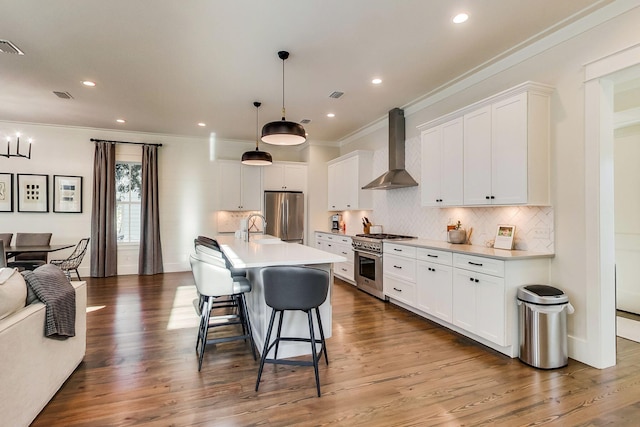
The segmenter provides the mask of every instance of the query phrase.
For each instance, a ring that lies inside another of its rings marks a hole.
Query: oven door
[[[382,254],[377,254],[358,250],[354,250],[355,256],[355,280],[358,288],[378,298],[385,299],[383,291],[382,270]]]

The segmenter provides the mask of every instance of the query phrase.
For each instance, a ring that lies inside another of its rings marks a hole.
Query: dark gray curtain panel
[[[142,155],[142,183],[141,206],[141,228],[139,258],[139,263],[138,270],[140,275],[149,275],[163,273],[163,264],[160,232],[159,209],[158,172],[157,146],[152,146],[144,145]]]
[[[115,144],[108,142],[95,142],[92,212],[91,229],[91,277],[108,277],[117,275],[117,236],[115,175],[116,153]]]

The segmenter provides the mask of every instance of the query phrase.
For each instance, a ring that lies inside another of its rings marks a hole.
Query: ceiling
[[[0,54],[0,120],[41,123],[204,137],[214,132],[221,139],[253,141],[256,136],[256,113],[253,101],[261,101],[259,125],[279,119],[282,105],[282,62],[276,53],[287,49],[291,55],[285,63],[285,107],[288,121],[312,120],[305,125],[310,141],[337,142],[385,116],[392,107],[405,107],[466,73],[479,69],[607,4],[613,0],[383,0],[190,0],[186,1],[166,0],[0,0],[0,39],[12,41],[26,55]],[[462,10],[471,16],[466,23],[455,25],[450,19]],[[59,99],[52,91],[68,92],[74,99]],[[95,80],[96,88],[83,87],[82,80]],[[328,97],[334,91],[345,92],[338,100]],[[373,77],[384,79],[381,85],[370,84]],[[125,124],[115,123],[118,118],[127,119]],[[9,131],[0,124],[0,133]]]

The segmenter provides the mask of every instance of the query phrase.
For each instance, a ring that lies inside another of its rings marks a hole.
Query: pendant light
[[[261,104],[260,102],[254,102],[253,104],[256,108],[256,149],[253,151],[248,151],[243,154],[241,162],[243,164],[255,166],[264,166],[272,164],[272,157],[270,153],[259,150],[258,145],[258,128],[259,124],[258,119],[258,111]]]
[[[265,124],[262,129],[262,141],[269,144],[278,145],[298,145],[304,143],[306,140],[306,133],[304,127],[297,123],[285,120],[284,91],[284,62],[289,56],[289,52],[285,51],[279,51],[277,56],[282,60],[283,68],[282,74],[283,78],[282,91],[283,95],[282,112],[282,117],[281,121],[276,121]]]

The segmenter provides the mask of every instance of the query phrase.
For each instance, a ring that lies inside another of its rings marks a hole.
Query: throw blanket
[[[65,338],[75,336],[75,313],[76,309],[75,296],[75,290],[59,267],[51,264],[46,264],[32,271],[23,271],[22,273],[28,286],[32,289],[35,294],[46,306],[45,336],[52,338]]]

